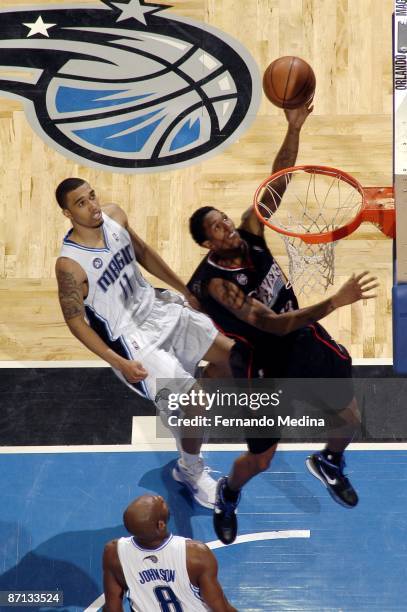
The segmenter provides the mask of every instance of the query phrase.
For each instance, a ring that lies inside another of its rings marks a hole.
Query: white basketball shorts
[[[187,306],[181,295],[166,290],[158,293],[152,310],[147,320],[131,329],[126,329],[122,336],[130,359],[139,361],[148,372],[147,378],[140,383],[136,384],[129,383],[120,371],[113,369],[118,377],[133,390],[153,401],[161,389],[170,387],[171,392],[182,393],[189,391],[195,381],[194,374],[196,367],[213,343],[219,332],[209,317]]]

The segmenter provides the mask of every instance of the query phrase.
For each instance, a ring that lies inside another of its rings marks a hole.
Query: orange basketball
[[[263,89],[266,96],[272,103],[280,108],[289,109],[294,109],[304,105],[312,100],[315,90],[316,82],[315,75],[310,65],[299,57],[291,56],[286,56],[277,59],[270,64],[264,73],[263,80]]]

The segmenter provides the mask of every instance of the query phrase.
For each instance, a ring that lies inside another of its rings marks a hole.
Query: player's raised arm
[[[364,272],[356,276],[354,274],[333,296],[311,306],[297,310],[276,314],[261,302],[253,297],[245,295],[241,289],[234,283],[220,278],[211,279],[208,288],[211,297],[216,300],[238,318],[265,332],[271,333],[279,336],[283,336],[307,325],[317,322],[338,308],[363,299],[369,299],[377,296],[370,292],[377,287],[376,278],[368,276],[368,272]]]
[[[117,549],[117,540],[112,540],[106,544],[103,556],[103,582],[105,598],[105,604],[103,608],[103,612],[123,612],[123,598],[127,588],[118,556]]]
[[[141,363],[125,359],[113,351],[88,324],[85,319],[84,294],[86,287],[86,275],[78,263],[66,257],[60,257],[56,264],[56,275],[58,286],[58,294],[63,316],[72,334],[91,351],[102,359],[106,361],[113,367],[121,371],[129,382],[135,383],[146,378],[147,374]]]
[[[299,108],[284,111],[288,124],[287,131],[283,142],[274,160],[272,167],[272,174],[285,168],[294,166],[296,162],[299,148],[299,140],[302,127],[309,114],[314,110],[312,104],[308,104]],[[273,182],[273,195],[266,188],[261,197],[262,202],[272,211],[278,208],[287,186],[286,177],[282,177],[280,181]],[[264,231],[264,225],[258,219],[252,206],[243,213],[241,223],[239,227],[256,235],[263,235]]]
[[[218,580],[218,566],[216,558],[211,551],[205,544],[195,541],[187,540],[187,565],[188,573],[192,583],[199,587],[201,597],[212,612],[239,612],[228,601]]]
[[[299,138],[300,132],[307,118],[313,111],[314,106],[310,103],[295,109],[286,110],[284,111],[288,124],[286,135],[280,149],[277,154],[273,163],[272,172],[273,173],[288,167],[294,166],[296,162],[299,148]]]
[[[110,205],[103,210],[110,216],[123,226],[128,232],[131,238],[137,261],[149,272],[184,295],[193,308],[199,308],[199,304],[195,297],[191,294],[183,282],[167,264],[155,250],[142,240],[130,226],[126,215],[122,209],[115,205]]]

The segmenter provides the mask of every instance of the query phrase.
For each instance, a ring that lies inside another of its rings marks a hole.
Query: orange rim
[[[260,221],[267,226],[278,233],[293,237],[297,237],[310,244],[325,243],[333,242],[341,239],[351,234],[359,227],[363,220],[363,212],[366,205],[366,194],[361,184],[354,177],[343,171],[332,167],[316,165],[301,165],[283,169],[273,174],[262,182],[255,192],[253,204],[255,212]],[[302,233],[286,230],[270,222],[270,219],[265,219],[259,209],[260,203],[258,199],[259,195],[270,181],[274,181],[280,177],[298,171],[332,176],[344,181],[356,189],[362,197],[362,205],[359,211],[352,220],[337,229],[321,233]]]

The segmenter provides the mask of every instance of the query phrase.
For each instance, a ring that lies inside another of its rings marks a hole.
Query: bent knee
[[[349,404],[345,408],[341,410],[338,414],[346,423],[356,425],[360,424],[361,420],[361,416],[357,402],[354,397]]]

